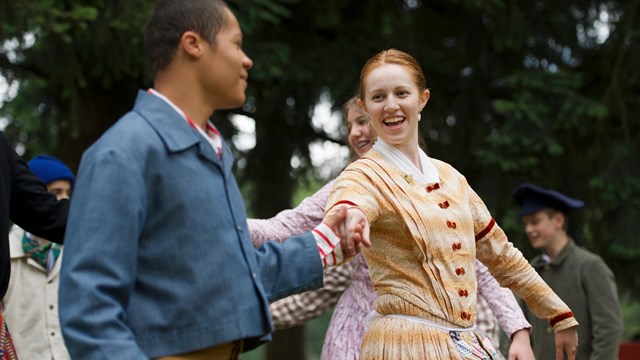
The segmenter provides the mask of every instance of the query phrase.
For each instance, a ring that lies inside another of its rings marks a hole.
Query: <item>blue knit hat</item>
[[[49,155],[38,155],[28,162],[28,165],[31,171],[36,175],[47,185],[48,185],[55,181],[62,180],[66,180],[70,182],[73,187],[75,178],[71,171],[61,160]]]

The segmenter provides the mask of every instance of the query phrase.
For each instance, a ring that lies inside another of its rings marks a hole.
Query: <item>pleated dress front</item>
[[[378,295],[373,307],[382,316],[374,317],[368,324],[359,359],[501,359],[489,339],[479,331],[475,330],[477,287],[474,262],[476,257],[486,265],[502,286],[511,288],[524,299],[537,316],[551,320],[556,331],[577,325],[568,308],[541,279],[518,250],[508,241],[504,233],[495,222],[482,201],[459,172],[444,162],[429,158],[437,170],[440,181],[433,183],[425,183],[405,172],[374,148],[363,157],[347,167],[338,178],[327,203],[326,210],[339,203],[349,203],[362,209],[370,222],[372,246],[364,251],[374,289]]]

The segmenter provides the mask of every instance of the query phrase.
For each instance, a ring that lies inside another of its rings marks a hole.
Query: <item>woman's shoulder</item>
[[[452,165],[442,160],[431,157],[429,157],[429,158],[436,167],[441,175],[444,177],[463,177],[463,175]]]

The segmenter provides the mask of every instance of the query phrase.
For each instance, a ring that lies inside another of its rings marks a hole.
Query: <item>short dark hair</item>
[[[562,214],[564,219],[563,228],[566,231],[568,228],[568,218],[566,213],[557,209],[551,208],[552,207],[547,207],[542,209],[548,216],[550,218],[554,217],[557,214]]]
[[[216,36],[220,29],[226,25],[229,20],[226,11],[228,7],[224,1],[218,0],[159,0],[149,18],[145,28],[144,37],[144,45],[154,74],[166,68],[171,62],[174,56],[181,37],[186,31],[194,31],[210,43],[214,45]]]

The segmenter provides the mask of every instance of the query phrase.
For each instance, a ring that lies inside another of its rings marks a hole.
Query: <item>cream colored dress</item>
[[[485,205],[460,173],[444,162],[429,158],[437,170],[440,180],[435,183],[422,183],[420,179],[401,170],[374,148],[363,157],[347,167],[339,177],[328,200],[326,210],[340,202],[353,203],[362,209],[370,221],[372,246],[364,251],[374,288],[378,295],[374,307],[382,316],[370,322],[363,341],[360,359],[493,359],[497,357],[488,339],[472,329],[476,320],[476,284],[474,261],[476,257],[486,265],[502,286],[511,288],[521,297],[538,317],[550,320],[556,332],[577,325],[569,309],[541,279],[492,218]],[[431,325],[405,319],[383,315],[405,315],[428,321]]]

